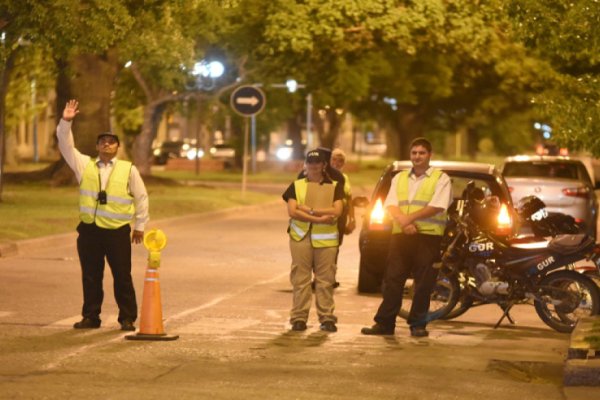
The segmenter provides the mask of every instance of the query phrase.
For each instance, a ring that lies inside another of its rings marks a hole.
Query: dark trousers
[[[339,246],[341,246],[342,245],[345,233],[345,230],[347,223],[348,212],[347,207],[344,207],[343,211],[337,222],[338,227],[339,239]]]
[[[414,294],[411,308],[407,322],[411,326],[425,327],[427,323],[427,315],[430,303],[430,296],[436,281],[438,271],[432,267],[433,263],[439,259],[440,246],[442,237],[438,236],[421,234],[410,235],[400,234],[392,234],[391,238],[385,274],[382,288],[383,294],[383,300],[374,319],[379,324],[389,328],[395,328],[396,318],[401,307],[405,283],[407,279],[412,276],[414,281]]]
[[[82,317],[99,320],[104,295],[103,288],[103,282],[105,259],[107,260],[113,276],[113,284],[115,299],[119,308],[118,322],[126,320],[135,321],[137,316],[137,306],[134,288],[131,275],[131,244],[130,235],[131,229],[129,224],[117,229],[104,229],[92,224],[80,223],[77,229],[78,233],[77,246],[82,272],[82,277],[84,301],[82,311]]]

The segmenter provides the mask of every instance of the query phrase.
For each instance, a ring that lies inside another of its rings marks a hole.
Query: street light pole
[[[254,114],[251,117],[251,144],[252,174],[256,174],[257,170],[256,153],[257,136],[256,129],[256,118]]]
[[[217,79],[222,76],[225,71],[224,65],[218,61],[212,61],[202,60],[194,64],[194,67],[191,73],[196,77],[195,84],[196,89],[210,91],[214,89]],[[199,175],[200,168],[201,146],[200,148],[201,110],[201,95],[196,95],[198,125],[196,131],[196,143],[195,166],[195,174]]]
[[[313,108],[312,99],[312,93],[308,93],[306,97],[306,122],[307,148],[310,149],[312,148],[312,106]],[[294,93],[299,88],[304,88],[307,86],[304,84],[299,84],[293,79],[288,79],[285,84],[270,84],[270,87],[279,88],[287,88],[290,93]]]

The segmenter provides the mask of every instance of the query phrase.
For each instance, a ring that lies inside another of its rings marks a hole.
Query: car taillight
[[[509,235],[512,231],[512,219],[508,211],[508,209],[505,203],[502,203],[500,210],[498,214],[497,219],[496,233],[500,235]]]
[[[572,197],[587,198],[589,194],[589,188],[584,186],[582,187],[570,188],[566,188],[562,189],[563,194],[566,196]]]
[[[369,228],[373,230],[383,230],[384,226],[385,212],[380,198],[378,198],[371,212],[370,217],[370,221]]]
[[[512,193],[514,190],[514,188],[509,186],[508,189],[509,193]]]

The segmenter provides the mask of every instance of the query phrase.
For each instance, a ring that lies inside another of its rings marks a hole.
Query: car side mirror
[[[356,207],[363,208],[368,206],[370,202],[369,201],[367,197],[363,196],[357,196],[352,199],[352,203],[354,207]]]

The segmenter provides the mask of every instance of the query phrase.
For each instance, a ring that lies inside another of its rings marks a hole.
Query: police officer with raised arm
[[[103,290],[103,282],[105,259],[108,263],[114,279],[114,294],[119,310],[118,321],[123,331],[135,331],[134,323],[137,317],[137,303],[131,273],[131,243],[142,243],[145,225],[148,220],[148,198],[145,186],[137,168],[130,162],[116,158],[120,143],[118,136],[108,132],[98,134],[96,148],[99,155],[95,158],[82,154],[75,148],[71,126],[73,120],[79,112],[77,100],[69,100],[65,106],[62,117],[57,128],[57,135],[60,152],[67,163],[74,172],[80,187],[79,194],[79,218],[77,246],[82,272],[83,295],[82,320],[74,324],[75,329],[99,328],[101,324],[100,314],[104,295]],[[130,224],[134,220],[134,229],[132,234]]]

